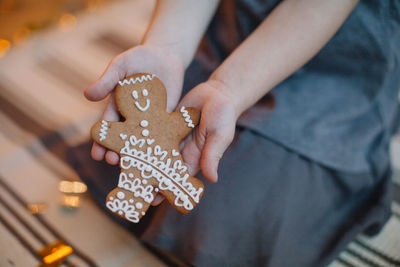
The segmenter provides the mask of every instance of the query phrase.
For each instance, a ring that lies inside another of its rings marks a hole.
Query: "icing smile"
[[[137,101],[139,98],[138,92],[135,90],[133,90],[132,93],[133,98],[136,100],[135,103],[136,107],[143,112],[147,111],[150,106],[150,99],[146,98],[146,105],[144,107]],[[148,91],[145,89],[142,90],[142,95],[145,97],[149,96],[148,95]]]

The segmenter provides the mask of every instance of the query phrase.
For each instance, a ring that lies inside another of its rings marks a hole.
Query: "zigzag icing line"
[[[187,110],[186,111],[184,106],[182,106],[180,110],[180,111],[185,119],[185,123],[186,121],[188,125],[188,127],[194,128],[195,126],[192,121],[190,116]]]
[[[153,177],[157,179],[159,183],[159,188],[163,190],[168,190],[174,193],[176,197],[175,202],[176,206],[183,206],[189,210],[194,207],[187,197],[190,196],[198,204],[200,196],[204,188],[197,189],[187,180],[189,177],[188,173],[182,176],[175,171],[185,172],[187,169],[180,160],[176,160],[171,168],[171,159],[169,158],[163,161],[166,156],[167,151],[161,149],[160,146],[156,146],[153,151],[152,147],[148,147],[146,152],[136,150],[135,148],[130,148],[130,145],[135,146],[138,144],[137,140],[135,136],[131,136],[130,141],[126,141],[124,147],[120,150],[121,158],[121,167],[125,169],[130,169],[131,167],[135,167],[141,171],[142,178],[148,179]]]
[[[190,182],[186,182],[190,175],[186,174],[182,176],[175,171],[180,171],[180,173],[187,171],[187,168],[179,159],[174,162],[172,167],[170,167],[171,163],[171,159],[167,157],[166,161],[163,161],[167,154],[166,151],[161,149],[160,146],[156,146],[153,151],[152,147],[148,147],[146,152],[136,150],[135,148],[130,149],[130,144],[135,145],[127,141],[126,140],[125,145],[121,150],[120,154],[135,158],[135,159],[140,160],[144,164],[149,165],[146,171],[150,172],[152,168],[160,172],[164,176],[182,186],[185,191],[198,203],[199,198],[202,188],[196,189]],[[133,141],[136,139],[131,136],[130,140]],[[126,158],[127,161],[131,161],[130,160]],[[162,156],[159,158],[156,156]]]
[[[181,185],[158,170],[151,165],[145,163],[139,159],[128,156],[121,156],[121,167],[125,169],[129,169],[133,167],[141,171],[141,176],[146,179],[153,178],[157,179],[159,183],[158,187],[162,190],[166,190],[172,192],[176,197],[174,202],[176,206],[182,206],[188,210],[193,210],[193,205],[189,198],[190,197],[197,203],[198,196],[195,198]],[[202,191],[201,187],[198,192],[201,193]],[[183,193],[186,192],[187,194]]]
[[[104,141],[102,140],[106,139],[106,137],[108,129],[108,123],[104,120],[102,120],[102,123],[99,135],[100,135],[100,141]]]
[[[130,83],[136,84],[137,82],[141,83],[145,81],[151,81],[155,76],[154,74],[150,75],[149,74],[147,75],[143,75],[139,77],[127,79],[124,79],[121,83],[121,81],[118,82],[121,86],[128,85],[132,84]]]

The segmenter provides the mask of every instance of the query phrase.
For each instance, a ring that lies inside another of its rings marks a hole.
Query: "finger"
[[[165,199],[163,195],[159,194],[157,194],[155,198],[152,202],[151,205],[153,206],[157,206]]]
[[[119,55],[112,60],[109,64],[104,72],[100,77],[100,78],[90,85],[84,92],[86,98],[91,101],[99,101],[105,98],[114,88],[117,85],[118,81],[124,78],[126,74],[125,67],[125,56]]]
[[[218,172],[217,172],[220,159],[221,159],[223,154],[233,139],[234,131],[229,129],[224,129],[224,131],[214,132],[211,133],[207,136],[203,151],[200,160],[200,166],[203,174],[206,179],[211,182],[218,182]]]
[[[105,154],[105,158],[107,163],[111,165],[115,165],[119,163],[119,155],[115,152],[108,150]]]
[[[91,156],[94,160],[99,161],[103,160],[106,152],[106,148],[105,148],[98,144],[99,143],[94,142],[92,146],[91,152]]]
[[[119,119],[119,115],[116,106],[115,102],[114,93],[111,93],[109,101],[104,111],[102,118],[102,120],[111,121],[118,121]],[[97,143],[94,143],[92,147],[91,154],[92,158],[99,161],[104,159],[107,149]],[[114,160],[115,156],[110,156],[111,161],[109,163],[113,165]],[[108,161],[106,157],[107,163]]]
[[[189,174],[194,175],[199,171],[200,167],[200,161],[202,144],[200,148],[196,141],[196,132],[195,132],[190,135],[187,138],[184,142],[184,145],[181,151],[182,156],[185,164],[188,168]],[[204,141],[203,144],[204,146]]]
[[[109,101],[103,113],[102,120],[111,121],[119,121],[120,118],[119,115],[116,104],[115,99],[115,92],[112,92],[109,98]]]

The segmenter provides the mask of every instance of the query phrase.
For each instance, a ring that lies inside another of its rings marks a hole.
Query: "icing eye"
[[[143,89],[142,92],[143,97],[144,96],[148,96],[148,92],[147,89]]]
[[[132,93],[132,95],[134,99],[138,99],[138,94],[136,90],[133,90]]]

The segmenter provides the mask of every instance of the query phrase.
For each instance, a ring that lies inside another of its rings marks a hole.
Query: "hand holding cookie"
[[[223,154],[233,139],[235,131],[235,127],[237,119],[240,114],[236,108],[228,92],[228,88],[222,83],[215,79],[209,79],[208,81],[198,85],[189,92],[182,100],[178,106],[191,106],[201,110],[201,118],[199,125],[191,135],[186,140],[182,152],[184,158],[187,165],[189,165],[194,174],[201,169],[204,176],[209,182],[217,182],[218,178],[217,170],[219,162]]]
[[[91,132],[92,138],[99,144],[119,154],[121,171],[117,187],[108,194],[106,204],[109,209],[118,215],[132,222],[138,222],[145,213],[157,194],[161,194],[179,211],[184,214],[190,212],[201,199],[204,189],[203,183],[198,179],[190,175],[179,151],[179,144],[196,126],[200,119],[200,113],[198,109],[182,107],[173,113],[166,112],[167,97],[165,88],[159,79],[154,74],[143,73],[130,76],[120,81],[115,90],[115,103],[121,115],[126,119],[122,122],[114,122],[103,120],[93,126]]]
[[[184,72],[183,64],[179,58],[175,57],[156,47],[148,45],[141,45],[128,50],[117,56],[112,60],[100,78],[85,90],[85,95],[88,100],[95,101],[100,101],[110,95],[109,102],[103,113],[102,119],[109,121],[119,121],[120,119],[115,103],[113,94],[113,90],[118,81],[134,73],[145,72],[156,74],[162,80],[166,87],[167,91],[167,111],[173,111],[180,97],[182,88]],[[101,160],[105,157],[107,162],[114,165],[119,162],[118,154],[94,143],[92,150],[92,158],[96,160]]]

